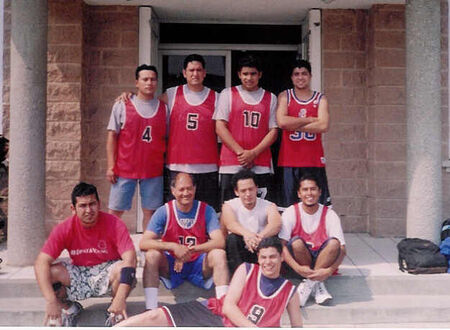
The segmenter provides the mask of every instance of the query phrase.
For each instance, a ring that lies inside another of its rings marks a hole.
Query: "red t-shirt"
[[[76,215],[71,216],[63,222],[57,225],[52,231],[41,251],[56,259],[64,249],[67,249],[74,265],[81,266],[93,266],[108,261],[121,259],[121,255],[126,251],[135,249],[125,224],[116,216],[99,211],[98,220],[95,226],[88,228],[83,227],[80,221]]]

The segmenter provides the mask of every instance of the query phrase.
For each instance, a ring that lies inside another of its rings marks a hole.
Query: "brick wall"
[[[344,230],[348,232],[366,232],[368,228],[367,199],[368,190],[367,181],[368,172],[367,153],[367,130],[366,59],[367,12],[362,10],[322,10],[322,46],[324,91],[328,99],[331,119],[330,130],[325,136],[325,154],[327,161],[327,172],[334,208],[340,216],[343,224]]]
[[[368,118],[369,178],[369,232],[373,235],[379,236],[402,235],[406,234],[406,140],[405,75],[405,7],[401,5],[374,5],[369,12],[368,55],[368,98],[369,114]]]
[[[82,114],[82,178],[88,182],[95,184],[99,190],[100,197],[103,203],[103,209],[107,208],[110,186],[105,177],[106,167],[106,146],[107,126],[114,100],[122,91],[135,91],[135,81],[134,74],[138,61],[138,7],[130,6],[84,6],[84,49],[83,53],[84,87],[83,91],[85,96]],[[136,219],[136,212],[134,206],[131,212],[124,212],[124,219],[131,231],[135,231]]]
[[[51,226],[60,221],[70,214],[70,194],[73,187],[81,178],[81,143],[82,132],[81,128],[82,76],[82,0],[68,2],[63,0],[50,0],[48,4],[48,55],[47,116],[46,195],[47,195],[46,210],[47,225]]]
[[[10,68],[10,49],[11,27],[11,0],[4,0],[4,20],[3,53],[3,84],[2,88],[3,96],[3,134],[9,138],[10,106]]]

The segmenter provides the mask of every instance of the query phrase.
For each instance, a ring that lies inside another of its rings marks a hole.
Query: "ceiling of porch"
[[[306,17],[307,11],[312,8],[341,9],[367,9],[376,4],[404,4],[406,0],[85,0],[85,3],[92,5],[119,5],[142,6],[149,6],[153,7],[161,22],[206,22],[213,23],[215,22],[226,23],[281,24],[297,24]]]

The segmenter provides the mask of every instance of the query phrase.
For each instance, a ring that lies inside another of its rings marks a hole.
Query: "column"
[[[440,60],[440,0],[407,0],[406,5],[406,101],[407,111],[407,211],[407,237],[418,237],[438,242],[439,228],[442,219],[441,129]]]
[[[8,246],[7,260],[9,265],[18,266],[32,265],[45,239],[45,159],[47,60],[47,0],[13,0],[11,10],[11,67],[10,118],[10,156],[9,179]]]

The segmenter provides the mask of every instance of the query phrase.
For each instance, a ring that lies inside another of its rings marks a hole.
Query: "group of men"
[[[301,326],[300,308],[313,293],[317,303],[324,303],[332,299],[323,282],[335,272],[345,256],[345,243],[338,215],[327,206],[330,202],[326,179],[321,134],[328,129],[328,104],[323,94],[310,90],[311,68],[307,61],[298,61],[294,64],[291,77],[294,87],[275,96],[258,86],[262,74],[260,62],[250,55],[239,60],[238,74],[242,84],[222,91],[220,95],[203,85],[206,74],[204,58],[193,53],[185,58],[183,74],[188,84],[168,89],[159,99],[155,98],[159,74],[154,66],[142,65],[136,69],[137,93],[115,103],[108,127],[107,152],[108,166],[106,176],[112,184],[109,201],[110,215],[99,211],[100,202],[95,187],[84,183],[77,184],[72,194],[73,216],[54,228],[37,259],[35,267],[37,280],[47,302],[46,322],[74,326],[82,306],[75,301],[112,292],[113,298],[106,323],[113,324],[124,319],[119,325],[191,325],[279,326],[282,312],[287,308],[292,326]],[[133,245],[125,226],[119,218],[130,206],[137,183],[140,187],[145,229],[139,247],[145,254],[143,281],[147,312],[130,318],[126,314],[125,300],[135,282],[136,257]],[[215,284],[216,297],[204,303],[191,303],[157,308],[159,280],[170,290],[187,280],[198,287],[209,289]],[[257,196],[259,191],[264,196],[273,170],[270,147],[277,137],[279,126],[282,130],[282,142],[278,164],[283,167],[283,206],[289,206],[281,217],[275,204]],[[291,283],[281,277],[283,260],[287,270],[303,277],[296,294]],[[73,263],[53,263],[63,249],[68,250]],[[170,196],[163,196],[164,182],[169,185]],[[163,179],[164,163],[168,170],[168,178]],[[223,145],[218,155],[218,136]],[[222,204],[220,221],[216,213]]]

